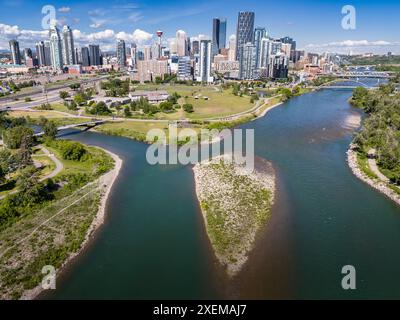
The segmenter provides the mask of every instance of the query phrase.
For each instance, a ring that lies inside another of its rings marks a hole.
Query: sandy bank
[[[354,148],[356,147],[352,144],[351,144],[347,153],[347,158],[348,164],[352,171],[354,175],[364,182],[371,186],[371,187],[384,194],[399,205],[400,205],[400,195],[390,188],[387,183],[377,179],[373,179],[369,177],[360,169],[357,158],[357,153]]]

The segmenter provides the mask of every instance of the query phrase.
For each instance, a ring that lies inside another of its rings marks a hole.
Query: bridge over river
[[[61,126],[57,128],[57,131],[67,130],[68,129],[80,127],[87,127],[88,129],[91,128],[95,127],[101,124],[103,124],[107,122],[107,120],[92,120],[94,121],[90,121],[81,123],[72,124]],[[35,136],[42,136],[44,135],[44,131],[38,133],[36,133]]]

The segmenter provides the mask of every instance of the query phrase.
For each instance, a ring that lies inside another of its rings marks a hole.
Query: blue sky
[[[128,1],[122,0],[73,1],[0,0],[0,49],[6,48],[8,39],[19,38],[23,48],[46,36],[41,26],[42,15],[41,10],[44,5],[53,5],[57,11],[57,19],[60,24],[69,24],[74,31],[78,43],[83,45],[88,42],[99,42],[106,50],[112,47],[117,36],[129,41],[137,41],[143,43],[151,41],[151,36],[158,29],[164,30],[166,39],[174,37],[176,30],[181,29],[193,36],[200,34],[211,35],[213,17],[226,17],[228,21],[228,36],[235,33],[237,15],[238,11],[254,11],[256,15],[256,25],[266,27],[272,37],[291,36],[297,40],[298,47],[317,52],[325,50],[347,52],[351,50],[357,52],[382,52],[392,51],[400,54],[400,4],[398,0],[369,1],[351,0],[347,1],[327,0],[283,0],[279,1],[229,0],[207,0],[203,1],[175,0],[166,1],[156,0],[149,1],[145,0]],[[344,30],[341,26],[342,6],[352,4],[356,10],[356,30]]]

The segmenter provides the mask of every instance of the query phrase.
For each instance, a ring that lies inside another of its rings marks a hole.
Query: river
[[[347,101],[351,94],[349,89],[325,89],[297,97],[270,111],[266,116],[241,127],[255,130],[256,155],[270,160],[276,169],[278,180],[278,194],[271,219],[259,236],[247,263],[241,273],[232,280],[227,279],[213,255],[196,198],[191,168],[187,166],[150,166],[145,159],[146,145],[128,139],[87,132],[79,133],[71,132],[67,137],[81,142],[100,146],[120,155],[125,162],[108,202],[106,223],[98,232],[90,244],[59,278],[56,290],[40,295],[44,299],[200,299],[233,298],[277,299],[284,298],[400,298],[400,208],[384,196],[357,179],[351,172],[346,163],[346,152],[361,115],[359,111],[352,109]],[[346,291],[341,288],[341,270],[344,265],[353,265],[357,272],[357,289]]]

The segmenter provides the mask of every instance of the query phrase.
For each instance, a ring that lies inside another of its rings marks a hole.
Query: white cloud
[[[387,41],[381,40],[376,41],[360,40],[344,40],[346,41],[337,42],[333,42],[322,44],[311,44],[307,45],[308,48],[319,47],[344,47],[375,46],[384,46],[395,45],[399,43],[392,43]]]
[[[70,7],[66,7],[64,6],[58,9],[58,11],[62,13],[68,13],[72,10],[71,9]]]
[[[122,31],[117,33],[112,29],[106,29],[101,31],[90,33],[85,33],[78,29],[74,29],[73,32],[74,39],[77,47],[85,46],[89,44],[99,44],[102,50],[115,50],[116,40],[119,38],[129,42],[135,42],[140,45],[148,43],[153,38],[153,34],[140,29],[136,29],[131,33],[124,32]],[[50,39],[48,30],[20,30],[18,26],[13,26],[4,24],[0,24],[0,50],[9,49],[9,40],[16,39],[20,42],[20,47],[23,48],[27,47],[34,48],[36,42]]]
[[[319,44],[308,44],[305,48],[319,53],[326,52],[333,52],[346,54],[352,52],[356,54],[360,54],[368,52],[372,52],[378,54],[382,54],[386,53],[390,51],[394,53],[400,53],[400,42],[391,42],[383,40],[370,41],[368,40],[345,40],[341,41]]]

